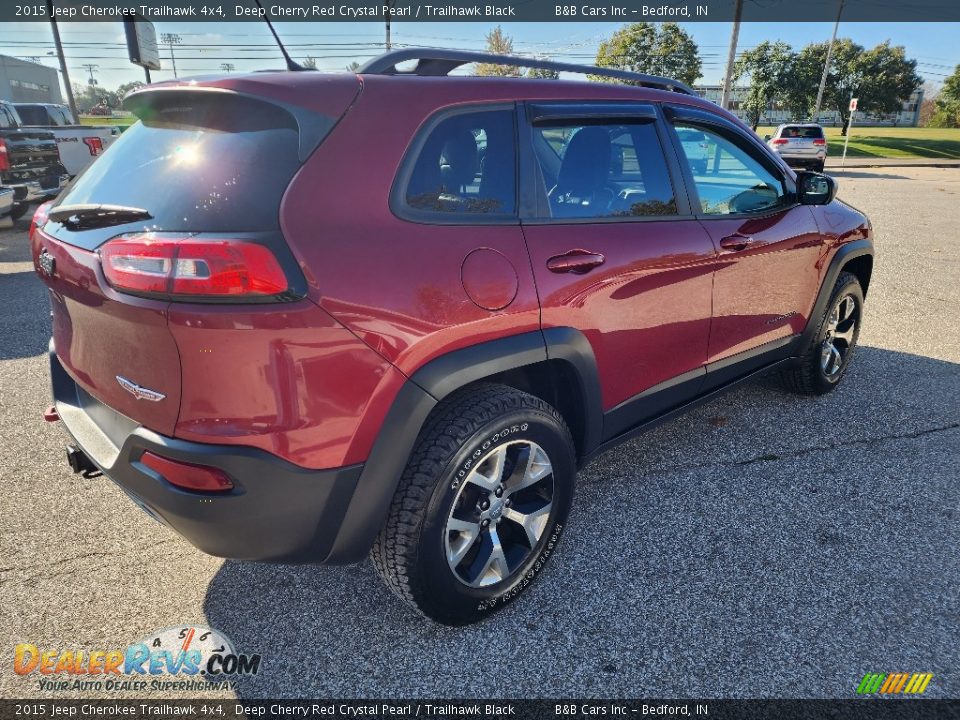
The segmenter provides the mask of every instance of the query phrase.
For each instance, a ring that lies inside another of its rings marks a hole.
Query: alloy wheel
[[[517,440],[494,448],[481,457],[461,484],[445,527],[445,552],[450,569],[459,581],[471,587],[480,588],[504,581],[523,564],[537,546],[546,529],[551,513],[554,492],[553,469],[548,456],[537,443],[527,440]]]
[[[853,348],[856,336],[859,320],[859,308],[854,296],[849,294],[842,297],[834,304],[827,322],[826,334],[821,347],[820,368],[826,378],[830,379],[835,378],[844,366]]]

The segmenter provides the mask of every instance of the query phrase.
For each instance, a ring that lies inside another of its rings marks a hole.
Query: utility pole
[[[392,0],[387,0],[385,4],[386,11],[385,18],[385,50],[390,51],[392,46],[391,39],[391,16],[390,11],[392,3]]]
[[[172,67],[175,78],[178,78],[173,46],[181,44],[182,40],[181,36],[175,33],[163,33],[161,36],[161,42],[168,45],[170,52]]]
[[[81,67],[84,67],[89,73],[89,78],[88,85],[94,86],[98,84],[94,76],[94,72],[99,66],[96,64],[85,64]]]
[[[811,117],[811,121],[816,121],[820,111],[830,66],[834,46],[844,2],[844,0],[839,0],[839,4],[837,16],[834,26],[832,36],[828,46],[824,68],[816,99],[815,108]]]
[[[736,0],[733,25],[725,75],[720,104],[722,108],[727,109],[730,98],[738,40],[743,4],[743,0]]]
[[[220,69],[228,73],[232,72],[235,68],[235,65],[232,63],[223,63],[220,65]]]
[[[55,45],[56,51],[59,59],[60,69],[70,109],[75,121],[79,121],[79,114],[75,100],[68,72],[61,40],[53,8],[53,0],[47,0],[47,10]]]

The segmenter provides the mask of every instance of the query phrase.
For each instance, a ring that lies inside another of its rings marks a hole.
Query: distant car
[[[802,124],[784,124],[779,126],[773,135],[765,138],[771,149],[778,153],[785,162],[792,167],[799,167],[810,168],[818,172],[823,172],[827,151],[827,143],[823,129],[820,125],[812,123]]]
[[[702,175],[706,174],[709,157],[709,151],[710,145],[706,136],[701,132],[689,129],[679,129],[677,133],[692,170],[697,175]]]
[[[27,128],[40,128],[53,132],[58,145],[61,160],[71,178],[78,175],[120,135],[119,127],[104,125],[82,125],[78,123],[67,106],[58,104],[42,103],[13,103],[12,107],[19,116],[21,126]]]
[[[0,219],[11,219],[15,221],[25,214],[31,205],[56,196],[65,185],[68,179],[66,170],[61,162],[57,141],[53,133],[41,128],[23,128],[19,117],[11,104],[0,101],[0,189],[13,191],[12,198],[8,192],[0,192]]]

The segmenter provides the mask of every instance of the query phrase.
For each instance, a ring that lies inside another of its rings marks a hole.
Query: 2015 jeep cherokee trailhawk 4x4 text
[[[833,180],[813,173],[794,173],[734,117],[672,80],[617,71],[440,50],[400,50],[373,60],[356,74],[266,73],[151,85],[128,96],[127,105],[139,118],[57,202],[38,211],[31,233],[34,260],[50,291],[53,319],[50,359],[55,405],[47,417],[61,419],[75,442],[69,456],[75,469],[99,468],[141,507],[209,554],[249,560],[344,563],[371,556],[382,578],[401,598],[443,624],[469,623],[515,599],[553,553],[570,510],[577,468],[600,452],[756,373],[777,369],[793,391],[815,395],[833,389],[849,368],[874,260],[867,218],[836,199]],[[562,71],[605,74],[632,84],[446,76],[455,67],[475,62],[546,65]]]

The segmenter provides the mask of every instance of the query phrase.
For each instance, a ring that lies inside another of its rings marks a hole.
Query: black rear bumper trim
[[[312,563],[324,562],[333,546],[362,471],[363,464],[317,471],[299,467],[265,451],[247,447],[194,443],[163,436],[139,425],[117,413],[114,421],[106,422],[107,412],[92,413],[78,400],[82,392],[58,360],[51,340],[50,362],[55,404],[66,430],[91,461],[150,515],[171,527],[197,548],[212,555],[236,559]],[[188,492],[175,487],[139,461],[146,450],[176,460],[216,467],[227,473],[234,482],[235,490],[222,494]]]

